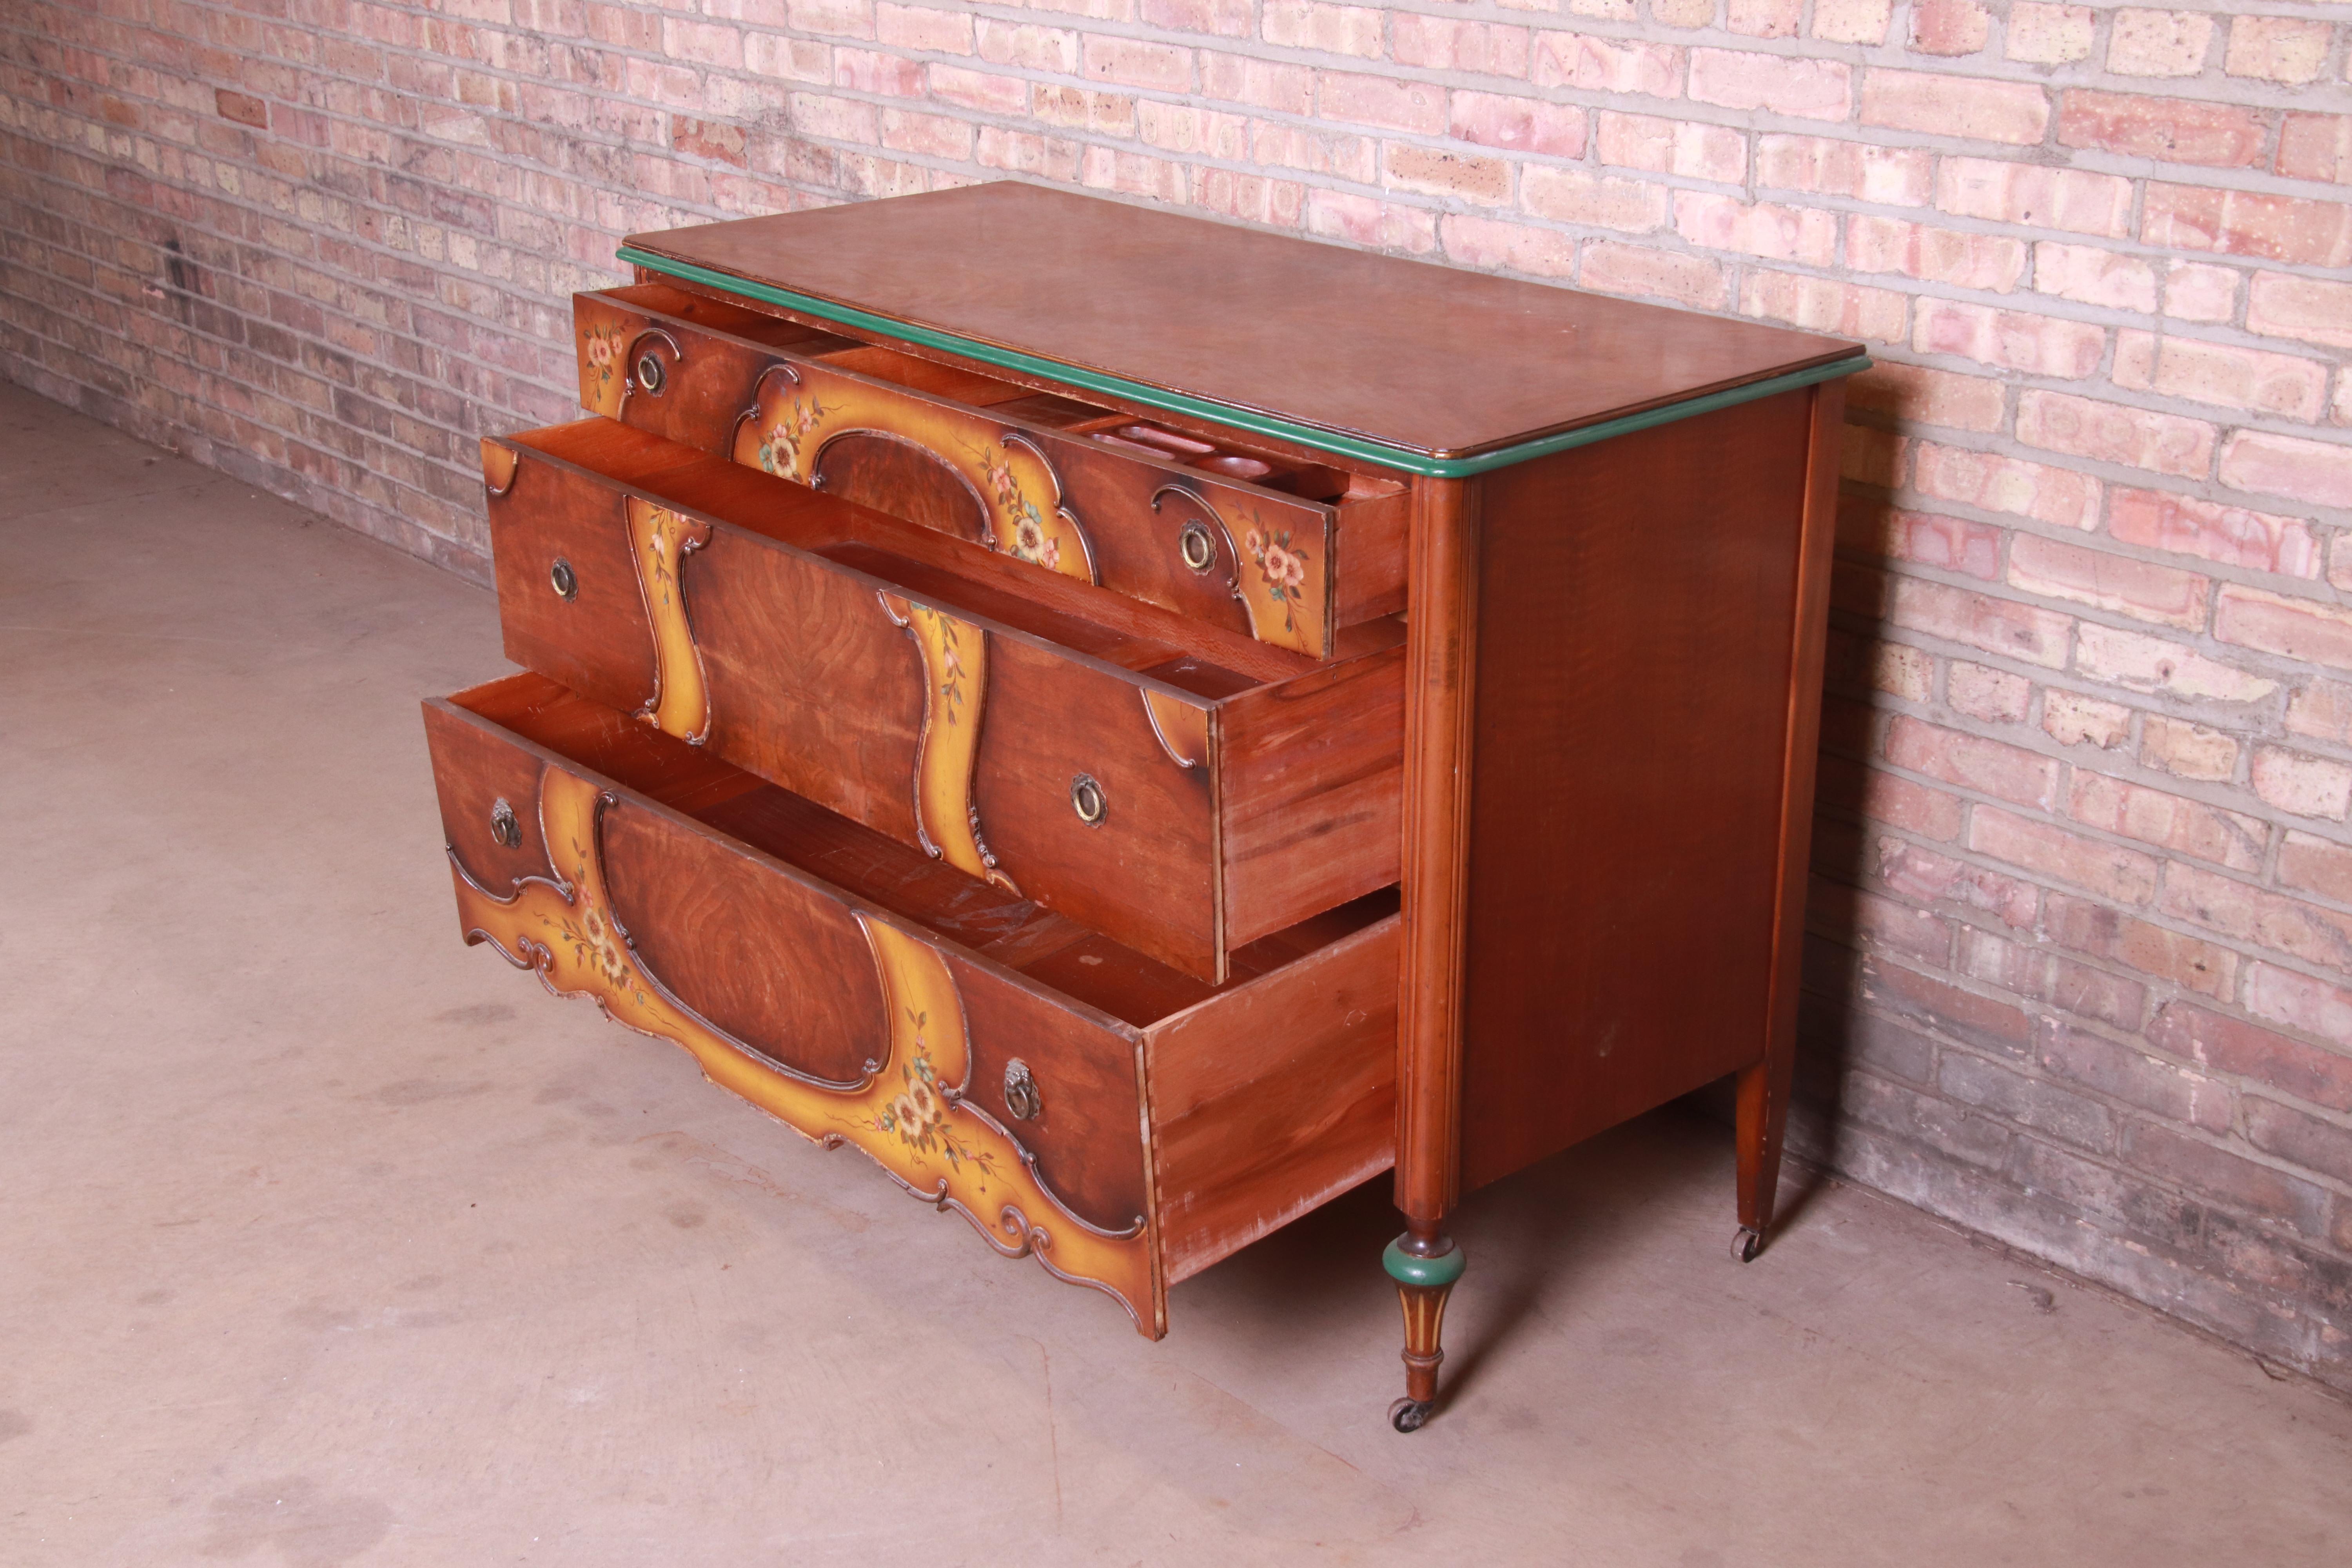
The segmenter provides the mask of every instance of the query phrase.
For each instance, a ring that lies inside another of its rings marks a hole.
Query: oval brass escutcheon
[[[1213,538],[1206,526],[1198,521],[1185,522],[1179,535],[1180,553],[1186,565],[1196,574],[1205,574],[1214,564],[1215,548]]]
[[[578,584],[575,571],[566,558],[557,557],[552,563],[550,573],[550,581],[554,592],[562,599],[569,602],[576,597]]]
[[[1006,1063],[1003,1083],[1003,1098],[1008,1111],[1014,1120],[1026,1121],[1034,1120],[1042,1112],[1042,1102],[1037,1086],[1029,1067],[1018,1058]]]
[[[1075,776],[1071,784],[1071,797],[1074,807],[1081,821],[1089,826],[1099,826],[1106,816],[1107,802],[1103,786],[1090,775],[1081,773]]]
[[[640,354],[635,365],[635,377],[638,387],[650,395],[658,396],[665,391],[666,371],[660,359],[649,350]]]
[[[521,841],[521,832],[516,814],[509,802],[500,796],[495,802],[490,814],[490,831],[495,843],[509,849],[519,847]]]

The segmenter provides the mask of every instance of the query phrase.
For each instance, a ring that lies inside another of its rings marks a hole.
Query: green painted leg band
[[[1461,1277],[1466,1265],[1466,1255],[1457,1243],[1448,1253],[1433,1258],[1416,1257],[1403,1250],[1402,1244],[1405,1237],[1389,1243],[1383,1254],[1383,1266],[1391,1278],[1402,1285],[1431,1288],[1449,1287]]]

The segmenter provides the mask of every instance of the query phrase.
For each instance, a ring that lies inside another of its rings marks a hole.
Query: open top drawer
[[[582,403],[589,411],[973,541],[1027,563],[1319,658],[1332,656],[1340,628],[1402,610],[1408,489],[1397,477],[1342,469],[1187,431],[824,331],[656,282],[574,296]]]
[[[619,1022],[686,1046],[710,1078],[827,1146],[855,1143],[916,1194],[964,1214],[997,1250],[1111,1293],[1153,1338],[1165,1331],[1165,1288],[1383,1169],[1393,1161],[1397,917],[1391,889],[1244,948],[1222,988],[1192,980],[1010,892],[962,874],[532,673],[425,703],[425,722],[463,929],[562,994],[589,994]]]
[[[1351,629],[1324,664],[1022,568],[976,546],[598,418],[483,443],[500,610],[509,658],[751,772],[1211,982],[1223,978],[1228,952],[1397,880],[1401,845],[1402,646],[1394,618]]]

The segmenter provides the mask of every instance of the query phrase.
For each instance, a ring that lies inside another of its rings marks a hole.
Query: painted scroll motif
[[[1149,1239],[1140,1216],[1124,1232],[1105,1232],[1072,1215],[1041,1183],[1025,1151],[995,1121],[965,1100],[971,1059],[963,1008],[953,975],[940,952],[895,927],[860,913],[856,916],[874,955],[891,1016],[887,1054],[852,1085],[827,1084],[793,1071],[724,1032],[679,1002],[643,966],[614,916],[601,857],[600,817],[609,800],[595,784],[551,767],[541,774],[539,811],[550,858],[568,880],[522,878],[504,899],[476,883],[451,852],[461,924],[469,942],[488,942],[516,966],[532,969],[556,995],[591,995],[608,1016],[638,1031],[677,1043],[696,1058],[708,1078],[828,1147],[854,1143],[914,1194],[965,1215],[1002,1256],[1034,1256],[1055,1276],[1103,1289],[1121,1301],[1148,1331],[1154,1321]],[[779,970],[788,970],[796,955],[779,953]]]
[[[655,691],[635,716],[665,732],[698,745],[707,739],[710,721],[709,689],[701,658],[688,620],[682,587],[683,560],[709,541],[709,526],[631,495],[623,502],[638,581],[653,638],[655,657]]]
[[[991,549],[1090,584],[1099,581],[1090,544],[1076,515],[1066,503],[1058,474],[1034,439],[978,415],[910,398],[905,392],[829,373],[819,367],[777,362],[761,379],[753,405],[739,422],[730,456],[740,463],[806,484],[816,484],[819,458],[826,443],[841,435],[877,433],[909,443],[950,468],[981,505],[988,531],[981,542]]]
[[[1009,892],[1020,891],[982,840],[972,790],[987,672],[987,637],[982,628],[884,590],[877,595],[884,612],[908,633],[918,650],[924,688],[923,722],[917,747],[914,784],[914,808],[919,841],[927,853]]]

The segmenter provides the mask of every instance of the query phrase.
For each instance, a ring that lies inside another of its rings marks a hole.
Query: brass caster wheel
[[[1412,1433],[1421,1428],[1428,1419],[1432,1410],[1432,1403],[1406,1397],[1398,1399],[1390,1408],[1389,1416],[1392,1426],[1398,1433]]]
[[[1743,1226],[1737,1230],[1730,1247],[1731,1255],[1735,1261],[1745,1264],[1751,1261],[1759,1254],[1762,1239],[1760,1234],[1753,1228]]]

